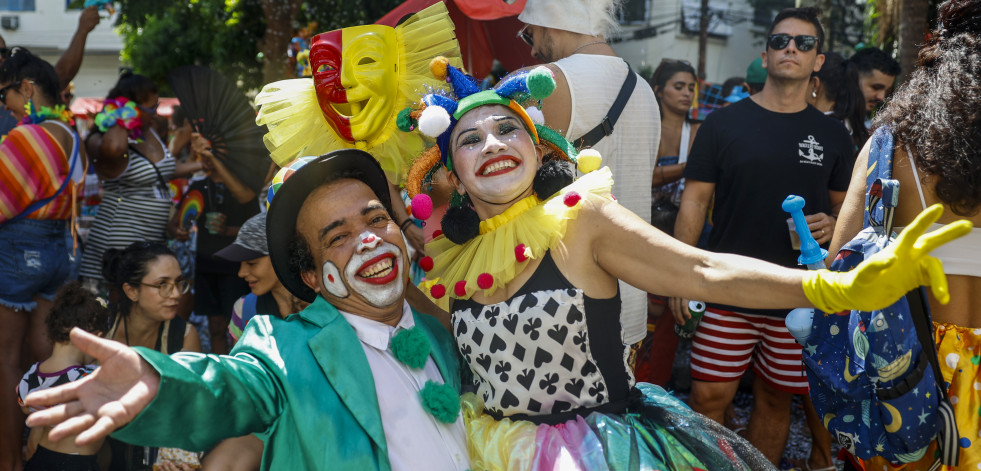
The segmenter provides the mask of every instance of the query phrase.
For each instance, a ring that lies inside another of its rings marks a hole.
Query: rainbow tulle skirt
[[[505,418],[498,420],[483,412],[483,405],[478,397],[468,393],[462,397],[472,469],[476,471],[531,470],[580,470],[584,471],[651,470],[738,470],[773,469],[769,462],[745,440],[719,424],[693,411],[660,387],[644,383],[637,383],[635,399],[623,414],[593,412],[553,425]]]

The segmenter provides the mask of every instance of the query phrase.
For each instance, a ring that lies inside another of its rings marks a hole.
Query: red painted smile
[[[357,272],[357,276],[364,282],[373,284],[382,285],[392,282],[396,277],[398,273],[397,259],[393,253],[386,253],[373,258],[362,265]]]
[[[504,155],[489,160],[479,167],[475,175],[478,177],[488,177],[500,175],[512,171],[522,164],[519,159],[509,155]]]

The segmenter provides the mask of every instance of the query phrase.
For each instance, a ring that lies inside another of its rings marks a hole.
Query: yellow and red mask
[[[317,99],[325,118],[338,135],[349,141],[371,141],[384,130],[396,112],[399,83],[399,47],[395,28],[381,25],[365,25],[346,28],[316,35],[313,39],[310,51],[310,59]]]
[[[395,28],[379,25],[355,26],[316,35],[310,41],[309,62],[313,78],[283,80],[265,85],[254,101],[260,107],[256,123],[269,129],[263,139],[273,161],[284,167],[300,156],[321,155],[341,148],[357,148],[370,152],[378,161],[392,182],[400,182],[412,161],[428,145],[425,136],[398,133],[397,123],[398,111],[418,100],[420,91],[444,89],[447,84],[434,78],[428,64],[434,56],[446,56],[455,67],[463,67],[454,32],[454,25],[444,4],[439,2],[415,14]]]

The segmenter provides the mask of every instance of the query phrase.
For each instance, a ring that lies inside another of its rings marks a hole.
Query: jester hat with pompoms
[[[397,124],[400,129],[405,132],[416,130],[436,140],[436,146],[429,149],[420,158],[424,160],[439,161],[449,170],[454,170],[449,150],[450,136],[459,119],[466,113],[480,106],[489,105],[500,105],[510,108],[523,120],[534,142],[548,146],[558,158],[576,163],[580,172],[587,173],[600,167],[601,158],[595,150],[579,151],[559,133],[545,126],[543,113],[535,105],[526,108],[518,103],[530,100],[540,100],[549,96],[555,89],[555,81],[551,71],[543,66],[509,75],[491,89],[481,90],[476,80],[453,66],[444,57],[438,57],[429,64],[434,77],[449,82],[454,96],[448,96],[438,92],[425,95],[415,107],[406,108],[399,113]]]

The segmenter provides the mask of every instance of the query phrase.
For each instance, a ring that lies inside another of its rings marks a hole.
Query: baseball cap
[[[765,83],[767,77],[767,73],[766,69],[762,67],[762,57],[756,57],[749,65],[747,68],[745,82],[751,84],[758,84]]]
[[[234,242],[226,247],[215,253],[215,256],[221,258],[234,262],[241,262],[251,260],[269,255],[266,233],[266,213],[260,212],[249,219],[241,226]]]

